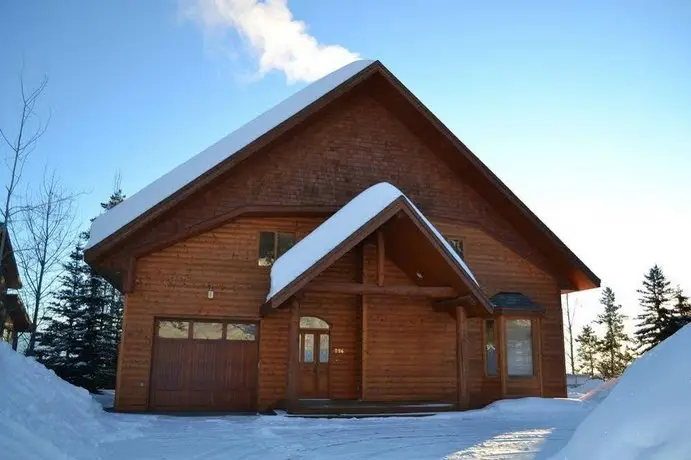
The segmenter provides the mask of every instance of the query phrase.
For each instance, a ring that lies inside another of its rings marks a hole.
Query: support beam
[[[385,249],[384,236],[381,230],[378,230],[376,234],[377,236],[377,286],[383,286],[384,282],[385,256]]]
[[[457,307],[474,306],[476,302],[474,297],[470,295],[464,295],[462,296],[439,300],[435,302],[435,306],[442,307]]]
[[[297,393],[299,362],[299,332],[300,304],[298,299],[293,297],[291,301],[291,317],[289,331],[289,356],[287,381],[286,390],[286,400],[288,410],[292,410],[297,404]]]
[[[469,396],[468,381],[469,377],[468,370],[468,360],[469,356],[468,347],[468,327],[465,309],[457,305],[456,310],[457,349],[457,385],[458,395],[457,399],[458,409],[467,409],[469,406]]]
[[[368,355],[368,298],[363,294],[359,296],[361,312],[360,339],[360,352],[361,356],[360,363],[360,399],[366,402],[367,394]],[[361,243],[361,261],[360,282],[364,284],[367,277],[366,267],[367,261],[367,246]]]
[[[504,316],[499,316],[497,323],[497,336],[498,342],[497,347],[499,362],[499,373],[501,385],[501,397],[504,398],[507,394],[507,374],[506,355],[505,320]]]
[[[411,296],[437,298],[448,298],[457,295],[455,289],[451,287],[447,287],[407,285],[391,285],[381,286],[374,284],[348,283],[326,282],[313,282],[305,287],[305,291],[312,292],[335,293],[360,295],[367,294]]]
[[[125,274],[125,278],[123,282],[123,293],[130,293],[134,290],[136,282],[136,257],[130,257],[127,266],[127,270]]]

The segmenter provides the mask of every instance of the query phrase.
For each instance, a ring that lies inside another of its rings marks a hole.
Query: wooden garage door
[[[254,411],[256,403],[258,350],[258,324],[220,321],[169,320],[157,320],[156,333],[152,361],[150,409],[157,411]]]

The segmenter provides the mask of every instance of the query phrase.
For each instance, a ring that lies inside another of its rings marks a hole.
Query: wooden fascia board
[[[396,199],[379,213],[362,226],[328,253],[320,259],[277,293],[260,308],[260,312],[264,315],[282,304],[298,291],[332,264],[361,242],[397,213],[401,209],[405,197],[402,196]]]
[[[593,283],[593,287],[599,287],[601,281],[568,247],[565,243],[544,224],[499,178],[438,118],[396,77],[386,67],[382,66],[381,73],[388,82],[394,88],[429,122],[453,145],[455,149],[469,161],[477,172],[497,190],[509,203],[513,207],[517,209],[524,218],[533,225],[566,257],[568,262],[584,273],[589,280]]]
[[[487,317],[492,315],[493,307],[490,300],[465,270],[458,266],[453,255],[449,253],[445,245],[441,243],[428,227],[421,219],[417,212],[412,208],[409,201],[404,198],[403,210],[409,217],[420,231],[425,235],[430,242],[444,258],[449,266],[453,269],[456,274],[464,283],[468,289],[484,308]]]
[[[331,293],[358,295],[379,295],[436,298],[442,299],[455,295],[456,291],[454,288],[446,286],[423,286],[403,284],[397,284],[381,285],[373,283],[322,282],[316,281],[306,285],[303,289],[308,292]]]
[[[193,194],[212,182],[255,152],[267,146],[284,134],[321,109],[335,101],[348,91],[384,68],[378,60],[371,64],[291,117],[260,136],[252,142],[175,192],[159,203],[92,247],[85,251],[85,257],[89,260],[95,260],[109,251],[119,242],[131,234],[141,229],[150,222],[172,208],[187,197]]]

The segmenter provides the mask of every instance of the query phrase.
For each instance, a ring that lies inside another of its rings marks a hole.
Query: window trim
[[[482,320],[482,349],[484,376],[486,378],[494,380],[499,379],[502,371],[501,366],[501,362],[499,355],[501,346],[499,343],[499,334],[496,332],[499,326],[499,322],[497,318],[491,318]],[[486,350],[487,326],[487,321],[493,321],[494,325],[493,329],[494,333],[493,341],[495,345],[496,359],[496,373],[493,375],[488,373],[488,363]]]
[[[278,239],[279,234],[287,234],[292,236],[293,246],[297,243],[297,235],[295,231],[269,230],[259,230],[257,233],[257,248],[256,253],[257,265],[260,267],[271,267],[278,257]],[[271,263],[266,265],[261,265],[260,262],[262,258],[261,255],[261,233],[273,233],[273,259]]]

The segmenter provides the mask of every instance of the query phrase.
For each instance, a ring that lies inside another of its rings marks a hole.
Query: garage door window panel
[[[226,327],[226,339],[232,341],[255,341],[257,334],[257,324],[229,323]]]
[[[193,326],[193,339],[210,340],[218,340],[222,339],[223,329],[223,324],[221,323],[199,322],[195,322]]]
[[[158,337],[166,339],[185,339],[189,338],[190,327],[190,323],[186,321],[160,321],[158,324],[158,329],[157,333]]]

